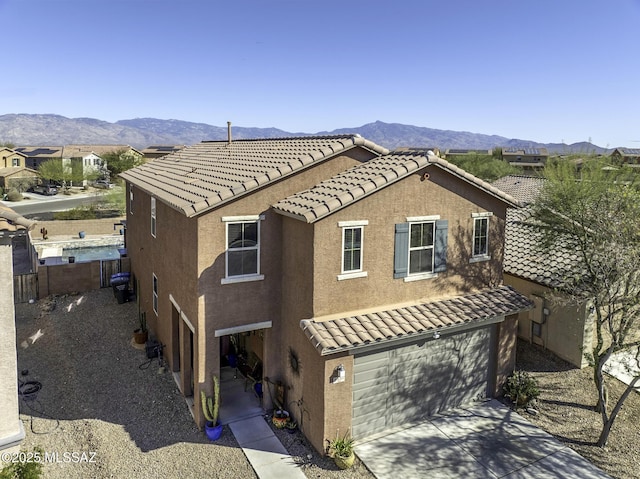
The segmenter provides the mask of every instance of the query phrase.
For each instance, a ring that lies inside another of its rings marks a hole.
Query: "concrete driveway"
[[[562,478],[600,479],[610,477],[578,454],[495,399],[481,405],[455,410],[357,445],[355,449],[357,455],[378,479],[390,478],[469,479],[484,478],[533,479]]]

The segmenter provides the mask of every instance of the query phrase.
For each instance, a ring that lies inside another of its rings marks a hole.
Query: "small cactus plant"
[[[214,393],[213,398],[206,396],[205,392],[201,390],[202,409],[206,420],[212,423],[212,425],[216,425],[218,420],[219,402],[219,382],[218,377],[214,374],[212,376],[214,389]]]

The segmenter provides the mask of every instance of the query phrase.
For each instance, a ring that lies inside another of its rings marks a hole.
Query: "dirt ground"
[[[536,346],[520,341],[518,345],[517,358],[517,368],[530,372],[537,379],[541,392],[535,407],[539,414],[533,415],[521,412],[530,421],[554,436],[613,477],[621,479],[640,478],[640,394],[632,393],[627,399],[613,426],[606,449],[595,446],[603,426],[601,416],[594,409],[597,399],[591,368],[578,369]],[[615,379],[607,376],[611,409],[624,390],[626,385]]]

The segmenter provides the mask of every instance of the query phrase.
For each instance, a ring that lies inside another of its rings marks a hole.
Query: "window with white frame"
[[[263,217],[255,216],[223,217],[223,220],[226,224],[226,263],[224,283],[228,282],[249,281],[263,278],[260,274],[260,221]]]
[[[158,314],[158,280],[155,274],[151,274],[153,275],[152,289],[153,305],[153,310],[157,316]]]
[[[438,215],[418,217],[408,217],[406,223],[395,224],[394,271],[394,278],[404,278],[404,281],[411,281],[436,277],[438,273],[445,272],[447,268],[447,254],[448,220],[441,219]]]
[[[156,198],[152,197],[151,198],[151,235],[156,238]]]
[[[434,252],[435,222],[431,221],[430,222],[410,223],[409,265],[409,275],[416,274],[430,273],[433,272]]]
[[[473,233],[472,256],[472,260],[478,261],[479,260],[490,259],[489,250],[489,220],[492,215],[489,211],[485,213],[476,213],[472,214],[473,220]]]
[[[338,280],[367,276],[367,273],[363,271],[363,248],[364,226],[369,225],[366,219],[361,221],[342,221],[337,224],[342,230],[342,250],[341,273],[338,277]]]
[[[12,162],[13,167],[17,167],[21,165],[19,165],[19,160],[18,158],[14,158],[13,157]]]
[[[129,210],[130,214],[133,214],[133,209],[134,195],[133,184],[130,184],[129,187]]]

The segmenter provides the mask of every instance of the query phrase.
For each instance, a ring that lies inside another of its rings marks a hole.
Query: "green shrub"
[[[7,197],[8,201],[17,202],[17,201],[21,201],[23,198],[22,194],[17,190],[16,189],[12,189],[8,192]]]
[[[536,379],[532,377],[525,371],[515,371],[507,380],[504,386],[504,395],[513,401],[516,406],[525,406],[530,402],[538,398],[540,393]]]
[[[96,208],[92,205],[88,206],[80,207],[65,211],[57,212],[54,213],[54,220],[77,220],[96,219],[97,217]]]
[[[34,461],[30,462],[24,462],[18,462],[9,464],[0,470],[0,479],[37,479],[41,477],[43,472],[43,463]],[[33,451],[35,455],[37,453],[42,458],[45,452],[39,447],[35,447]],[[24,453],[26,451],[20,451]]]

